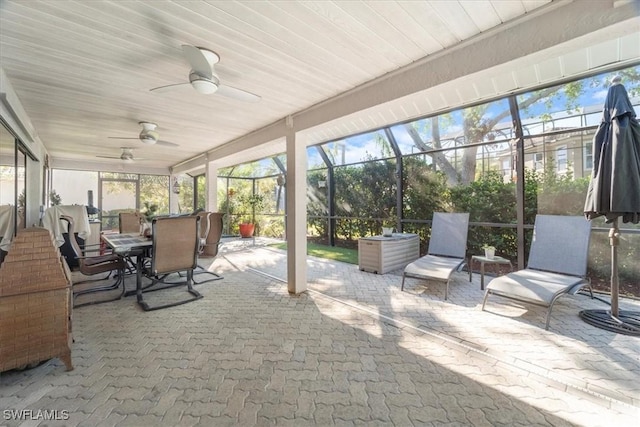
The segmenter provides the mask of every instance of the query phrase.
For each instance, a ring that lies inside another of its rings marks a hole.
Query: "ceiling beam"
[[[77,159],[51,158],[50,163],[50,167],[56,169],[82,170],[87,171],[96,171],[120,173],[146,174],[153,175],[170,175],[169,168],[159,167],[153,167],[145,166],[139,162],[116,161],[112,162],[90,161],[80,161]]]

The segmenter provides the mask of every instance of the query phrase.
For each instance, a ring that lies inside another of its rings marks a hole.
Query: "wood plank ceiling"
[[[122,161],[99,159],[95,156],[119,156],[121,147],[132,147],[139,166],[166,168],[412,63],[446,49],[540,8],[552,6],[550,0],[368,1],[68,1],[7,1],[0,2],[0,65],[53,161],[75,160],[108,168]],[[189,68],[180,48],[183,44],[205,47],[218,53],[222,59],[216,68],[222,83],[260,95],[260,103],[245,103],[221,95],[199,95],[188,85],[163,93],[149,92],[150,88],[188,81]],[[140,130],[139,121],[156,122],[161,140],[173,142],[179,147],[147,146],[136,140],[116,140],[109,137],[136,137]],[[337,135],[336,126],[330,131],[314,130],[318,138]]]

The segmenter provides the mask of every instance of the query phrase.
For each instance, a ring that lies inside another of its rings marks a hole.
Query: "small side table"
[[[513,272],[513,267],[511,263],[508,259],[498,256],[494,256],[493,258],[488,258],[482,255],[474,255],[471,259],[471,265],[475,261],[480,262],[481,280],[481,290],[485,290],[484,284],[485,264],[508,264]],[[470,282],[472,278],[472,268],[470,264],[469,271]]]

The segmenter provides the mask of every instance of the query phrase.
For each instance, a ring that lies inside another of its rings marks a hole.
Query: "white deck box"
[[[405,267],[409,263],[419,258],[419,250],[420,242],[418,234],[402,233],[394,233],[391,237],[379,236],[366,237],[358,240],[358,246],[359,270],[364,271],[380,274],[384,274],[390,271]]]

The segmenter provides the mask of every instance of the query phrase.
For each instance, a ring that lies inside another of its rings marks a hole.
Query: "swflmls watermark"
[[[38,410],[23,409],[19,410],[3,410],[3,416],[4,420],[22,421],[31,420],[68,420],[70,415],[68,410]]]

